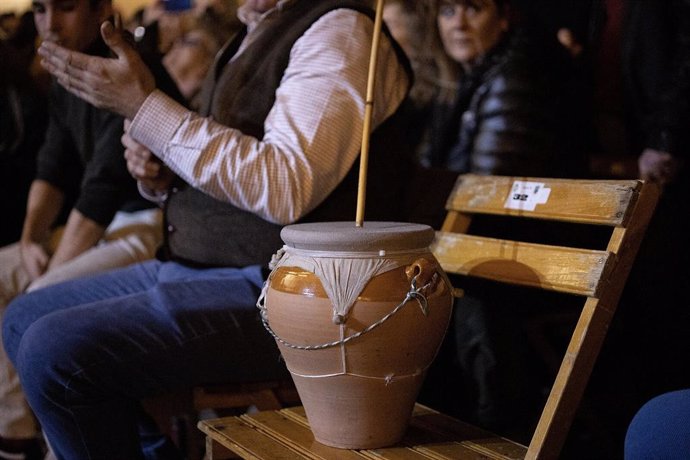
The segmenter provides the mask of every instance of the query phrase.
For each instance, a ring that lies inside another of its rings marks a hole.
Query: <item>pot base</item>
[[[350,375],[341,375],[315,378],[292,375],[299,393],[315,439],[322,444],[345,449],[366,449],[390,446],[400,441],[405,434],[424,375],[418,375],[399,378],[388,381]]]

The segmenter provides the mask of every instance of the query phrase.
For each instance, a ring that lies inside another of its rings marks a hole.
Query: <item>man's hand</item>
[[[584,48],[582,44],[577,40],[574,34],[570,29],[566,28],[562,28],[557,31],[557,39],[560,43],[570,54],[573,58],[580,56],[582,53]]]
[[[41,64],[55,77],[61,85],[74,94],[97,107],[107,109],[132,120],[148,95],[155,89],[155,79],[138,54],[126,40],[121,30],[116,30],[110,22],[104,22],[101,26],[101,34],[104,40],[116,57],[115,59],[92,56],[67,49],[51,42],[44,41],[37,52],[42,58]]]
[[[167,167],[149,150],[144,146],[136,141],[128,134],[129,123],[126,119],[125,124],[125,130],[121,140],[125,150],[124,154],[130,174],[144,186],[153,191],[167,191],[174,178],[174,173]]]
[[[33,281],[46,272],[50,259],[50,257],[45,250],[42,245],[31,241],[26,241],[22,240],[20,243],[20,252],[23,265],[28,274],[31,281]]]
[[[677,158],[673,157],[670,153],[647,148],[642,153],[638,160],[638,165],[641,179],[657,182],[662,185],[669,184],[675,180],[682,166],[681,162]]]

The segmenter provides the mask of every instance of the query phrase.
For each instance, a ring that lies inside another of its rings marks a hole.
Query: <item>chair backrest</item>
[[[593,180],[460,175],[446,205],[447,217],[432,246],[433,252],[447,273],[583,296],[583,307],[546,403],[526,453],[526,458],[557,458],[564,443],[637,252],[659,197],[658,186],[638,180]],[[587,249],[485,237],[467,234],[473,216],[480,214],[524,218],[611,227],[610,237],[606,249]]]

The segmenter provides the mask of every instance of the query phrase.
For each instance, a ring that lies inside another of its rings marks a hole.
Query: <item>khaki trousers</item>
[[[71,279],[103,272],[152,258],[162,241],[162,212],[158,209],[150,209],[130,213],[118,212],[108,228],[99,244],[64,264],[54,268],[31,283],[22,265],[19,244],[17,243],[0,248],[0,322],[8,304],[19,294]],[[30,438],[37,435],[37,427],[33,416],[24,398],[18,378],[2,346],[2,338],[0,335],[0,436],[7,438]],[[56,231],[50,241],[56,243],[59,239],[60,232]]]

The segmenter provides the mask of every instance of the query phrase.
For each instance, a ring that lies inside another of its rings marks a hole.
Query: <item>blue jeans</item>
[[[205,269],[195,269],[171,262],[150,261],[95,276],[62,283],[21,296],[11,303],[4,318],[3,335],[5,349],[18,371],[26,396],[59,459],[113,459],[170,458],[155,452],[140,431],[142,425],[140,399],[172,389],[203,383],[249,381],[272,378],[287,374],[274,341],[263,328],[255,304],[263,283],[261,267]]]
[[[625,440],[625,460],[651,460],[655,459],[674,460],[684,460],[690,458],[690,389],[669,392],[655,397],[643,405],[630,423]]]

